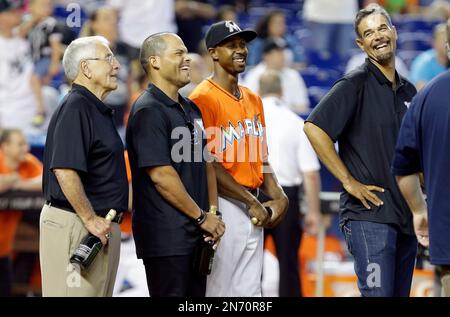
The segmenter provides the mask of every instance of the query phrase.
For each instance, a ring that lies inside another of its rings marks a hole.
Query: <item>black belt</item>
[[[50,201],[46,201],[45,203],[47,206],[56,208],[76,214],[75,210],[65,205],[60,204],[51,202]],[[116,223],[121,224],[124,216],[124,212],[118,212],[114,218],[113,218],[112,222]],[[105,215],[101,214],[100,215],[100,216],[105,217],[106,215],[108,213],[105,213]]]

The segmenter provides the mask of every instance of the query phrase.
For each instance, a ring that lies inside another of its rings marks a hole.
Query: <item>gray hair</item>
[[[109,46],[109,41],[102,36],[91,36],[79,38],[71,42],[64,52],[63,61],[62,61],[66,77],[71,81],[74,81],[78,75],[81,61],[84,59],[92,58],[96,58],[96,46],[100,44],[100,45],[104,45]]]
[[[148,60],[150,56],[161,56],[166,49],[167,45],[164,38],[168,35],[174,35],[173,33],[165,32],[161,32],[159,33],[153,34],[146,38],[142,44],[140,51],[140,62],[142,67],[147,74],[148,70]]]

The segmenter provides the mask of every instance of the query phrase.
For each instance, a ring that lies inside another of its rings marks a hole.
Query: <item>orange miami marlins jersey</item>
[[[208,140],[208,150],[224,167],[239,184],[252,189],[260,186],[263,181],[263,162],[267,162],[267,145],[265,131],[265,122],[262,102],[260,97],[244,86],[239,86],[241,95],[239,99],[228,92],[211,80],[207,79],[200,83],[194,90],[189,97],[201,110],[204,126]]]

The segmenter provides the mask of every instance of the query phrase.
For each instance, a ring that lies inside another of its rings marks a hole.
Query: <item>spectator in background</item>
[[[411,65],[411,80],[416,86],[418,90],[422,89],[426,84],[429,81],[439,74],[445,71],[449,65],[449,60],[447,56],[446,47],[447,35],[445,22],[435,26],[433,34],[433,39],[432,48],[418,55],[413,61]]]
[[[265,41],[271,39],[280,42],[285,42],[286,47],[285,52],[287,56],[286,60],[287,64],[295,64],[304,62],[304,57],[298,48],[296,39],[287,33],[286,17],[283,11],[275,9],[270,11],[258,21],[255,30],[259,36],[249,45],[249,54],[247,60],[247,64],[250,66],[258,64],[261,60]]]
[[[139,52],[141,44],[149,35],[161,32],[172,32],[176,33],[177,27],[175,20],[175,0],[144,0],[107,0],[106,4],[114,8],[117,12],[119,19],[119,40],[125,45],[126,51],[126,55],[129,61],[129,91],[130,95],[135,94],[140,89],[139,84],[139,79],[142,75],[142,71],[139,60]]]
[[[118,34],[118,21],[116,12],[113,8],[106,6],[95,9],[91,14],[89,20],[85,23],[79,37],[88,36],[103,36],[109,41],[110,47],[121,66],[118,71],[117,80],[118,86],[116,90],[113,91],[102,101],[108,106],[114,109],[114,120],[116,127],[121,128],[124,124],[124,117],[129,100],[129,82],[128,84],[130,70],[129,66],[129,61],[125,44],[119,41]]]
[[[208,74],[212,74],[213,73],[213,69],[214,67],[213,62],[209,55],[209,53],[206,47],[205,41],[201,41],[199,44],[198,50],[198,54],[202,57],[202,62],[206,65]]]
[[[33,119],[35,115],[43,117],[45,113],[40,81],[37,75],[33,73],[33,63],[30,52],[29,43],[21,37],[15,35],[13,31],[21,23],[22,11],[21,12],[22,1],[4,0],[0,0],[0,97],[0,127],[5,128],[20,128],[26,134],[36,134],[40,132],[37,128],[33,126]]]
[[[364,0],[363,3],[365,5],[372,3],[377,3],[385,7],[388,12],[392,14],[397,14],[420,15],[429,18],[442,19],[447,20],[450,16],[450,4],[448,0]]]
[[[286,216],[279,225],[264,232],[272,235],[274,239],[280,272],[279,289],[279,296],[288,297],[297,297],[301,296],[298,254],[302,233],[300,214],[300,197],[304,187],[308,209],[304,223],[306,231],[313,235],[317,234],[321,216],[320,209],[320,177],[319,173],[320,165],[316,155],[303,130],[304,121],[289,109],[282,100],[282,82],[278,72],[268,70],[261,76],[259,84],[265,116],[268,147],[270,154],[269,161],[281,186],[289,199],[289,205]]]
[[[428,5],[430,6],[425,7],[425,15],[428,17],[432,18],[436,18],[446,20],[450,19],[450,3],[446,0],[428,0],[432,3]]]
[[[284,42],[273,39],[269,39],[264,43],[263,52],[263,61],[249,71],[245,77],[244,84],[246,86],[258,94],[259,90],[259,82],[262,75],[268,70],[273,70],[279,72],[281,77],[283,98],[286,105],[293,111],[297,113],[306,113],[309,109],[309,101],[307,88],[299,72],[286,66],[286,58],[284,52],[286,47]]]
[[[189,53],[187,57],[191,59],[190,66],[190,83],[180,89],[179,92],[183,97],[188,97],[197,85],[205,79],[211,74],[208,70],[207,65],[203,61],[202,57],[200,55],[193,53]]]
[[[151,34],[162,32],[172,32],[176,33],[177,29],[175,21],[175,0],[144,0],[107,0],[106,4],[116,9],[119,17],[119,32],[120,40],[127,45],[128,56],[130,60],[139,60],[139,50],[142,42]]]
[[[216,4],[221,5],[225,5],[232,6],[234,11],[237,13],[247,12],[250,0],[215,0]]]
[[[235,9],[233,6],[228,5],[224,5],[220,7],[219,8],[216,19],[218,21],[232,21],[237,23],[238,21]]]
[[[213,20],[217,14],[215,7],[211,3],[211,1],[205,0],[199,0],[195,1],[189,0],[175,0],[175,7],[176,19],[178,30],[178,34],[183,40],[189,52],[197,52],[198,46],[204,36],[203,27],[208,24],[208,21]]]
[[[385,8],[389,14],[418,14],[420,11],[419,0],[365,0],[364,7],[371,3],[377,3]]]
[[[29,15],[25,20],[20,27],[20,35],[27,37],[31,47],[31,52],[34,64],[34,70],[41,80],[42,84],[48,85],[53,77],[61,72],[61,58],[63,53],[62,38],[63,38],[62,29],[58,22],[52,15],[54,9],[52,0],[29,0]]]
[[[42,165],[38,159],[29,153],[29,147],[25,136],[22,131],[15,129],[6,129],[0,133],[0,194],[12,190],[19,190],[40,192],[42,181]],[[11,280],[12,273],[11,262],[11,258],[17,227],[20,222],[22,215],[22,211],[12,211],[0,210],[0,297],[11,296]]]
[[[358,9],[358,4],[357,0],[305,0],[303,12],[303,18],[307,23],[307,25],[311,32],[311,37],[313,48],[320,52],[338,53],[341,57],[345,57],[349,50],[356,47],[353,37],[353,21]]]

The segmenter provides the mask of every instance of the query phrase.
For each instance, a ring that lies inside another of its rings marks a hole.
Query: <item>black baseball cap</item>
[[[24,3],[24,1],[22,0],[0,0],[0,12],[2,12],[20,8],[23,7]]]
[[[207,48],[215,47],[222,42],[227,39],[233,36],[238,35],[243,38],[247,42],[249,42],[256,38],[257,34],[255,31],[248,29],[242,30],[235,22],[231,21],[220,21],[210,26],[206,34],[205,40]]]

